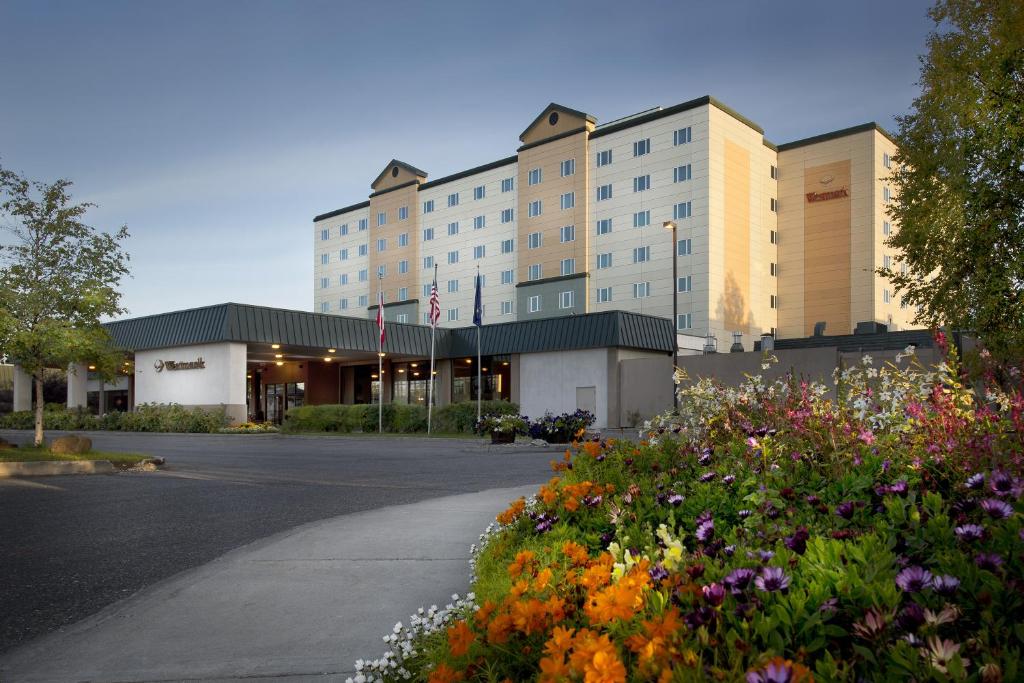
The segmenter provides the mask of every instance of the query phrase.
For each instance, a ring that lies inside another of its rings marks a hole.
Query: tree
[[[66,368],[73,363],[90,363],[105,378],[113,378],[123,357],[100,322],[101,317],[123,314],[117,285],[127,273],[128,256],[120,247],[129,234],[123,225],[114,235],[98,231],[81,221],[92,203],[73,204],[69,189],[72,183],[64,178],[49,184],[30,180],[0,167],[0,210],[6,219],[1,227],[13,237],[12,243],[0,245],[0,347],[33,377],[36,401],[35,412],[35,445],[43,443],[44,369]]]
[[[881,269],[905,300],[919,309],[915,322],[975,331],[992,352],[1005,358],[1020,352],[1024,336],[1024,4],[1018,0],[939,0],[928,14],[936,24],[927,41],[928,51],[921,59],[921,93],[914,101],[911,113],[898,118],[896,169],[891,178],[897,192],[889,214],[900,227],[886,243],[902,253],[897,262],[907,265],[907,273]]]

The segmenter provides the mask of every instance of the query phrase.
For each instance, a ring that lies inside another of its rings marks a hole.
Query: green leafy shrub
[[[475,401],[468,401],[445,405],[435,409],[432,417],[433,423],[432,428],[434,432],[443,433],[473,433],[477,417],[477,405]],[[519,414],[519,405],[505,401],[481,401],[481,415]]]
[[[228,417],[224,406],[213,409],[186,407],[176,404],[140,404],[131,412],[113,411],[101,416],[93,415],[86,409],[81,407],[69,410],[60,405],[47,405],[44,409],[44,428],[55,430],[98,430],[144,432],[170,432],[213,433],[228,425]],[[0,427],[8,429],[34,429],[34,413],[30,411],[19,411],[0,417]]]
[[[410,433],[425,432],[427,428],[427,411],[425,406],[417,405],[412,405],[394,404],[394,415],[391,430],[398,433]]]

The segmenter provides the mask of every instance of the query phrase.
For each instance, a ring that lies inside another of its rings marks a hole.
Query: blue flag
[[[477,326],[482,326],[483,311],[482,308],[481,277],[478,271],[476,276],[475,291],[474,313],[473,316],[473,324]]]

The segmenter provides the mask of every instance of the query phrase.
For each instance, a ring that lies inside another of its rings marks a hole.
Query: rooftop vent
[[[813,336],[818,337],[824,336],[824,334],[826,327],[826,321],[820,321],[815,323],[814,327]]]

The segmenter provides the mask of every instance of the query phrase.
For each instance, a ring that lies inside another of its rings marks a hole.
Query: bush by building
[[[328,405],[310,405],[290,409],[286,414],[281,431],[288,433],[332,432],[341,433],[378,432],[378,404],[348,405],[332,404]],[[414,433],[427,432],[427,409],[422,405],[384,404],[383,409],[383,431],[387,433]],[[476,402],[464,402],[441,406],[434,411],[432,431],[436,433],[472,433],[476,418]],[[483,401],[483,412],[488,413],[517,414],[519,410],[517,404],[501,401]]]
[[[224,407],[214,409],[190,408],[174,404],[140,404],[131,412],[110,412],[103,415],[94,415],[84,408],[68,409],[59,404],[47,404],[44,408],[44,424],[46,429],[61,430],[107,430],[111,431],[213,433],[227,426],[229,421]],[[0,417],[0,429],[34,429],[34,413],[30,411],[16,411]]]

